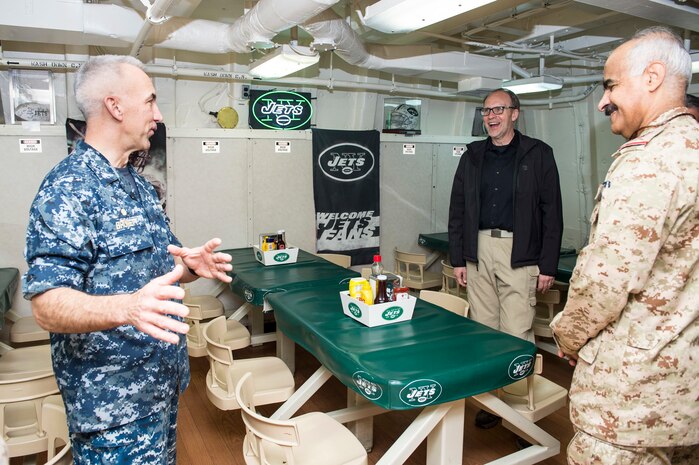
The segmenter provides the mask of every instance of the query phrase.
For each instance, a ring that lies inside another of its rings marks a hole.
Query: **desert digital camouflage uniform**
[[[72,154],[57,165],[45,178],[31,207],[25,253],[29,268],[23,280],[23,291],[26,299],[53,288],[67,287],[93,295],[110,295],[137,291],[153,279],[172,270],[175,262],[166,249],[168,244],[180,244],[169,229],[167,219],[152,187],[130,167],[138,192],[136,200],[128,195],[119,176],[104,156],[84,142],[80,142]],[[160,341],[127,324],[110,330],[76,334],[51,334],[52,359],[58,385],[65,402],[70,432],[87,433],[130,423],[159,411],[170,411],[172,401],[189,383],[189,365],[184,335],[180,335],[180,343],[175,345]]]
[[[699,235],[699,126],[683,108],[676,108],[661,115],[637,137],[624,144],[614,155],[615,159],[597,195],[598,202],[593,211],[589,244],[581,251],[572,277],[566,307],[551,324],[558,344],[580,355],[570,391],[570,415],[576,428],[606,443],[635,448],[686,446],[699,444]]]

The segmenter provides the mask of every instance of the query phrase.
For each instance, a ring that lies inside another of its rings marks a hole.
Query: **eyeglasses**
[[[494,115],[499,115],[503,114],[504,110],[507,109],[515,109],[518,107],[510,106],[497,106],[493,107],[490,107],[480,108],[480,114],[483,116],[488,116],[492,110]]]

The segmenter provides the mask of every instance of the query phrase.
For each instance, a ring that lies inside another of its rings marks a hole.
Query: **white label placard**
[[[453,156],[458,157],[460,157],[466,151],[466,147],[464,146],[453,146]]]
[[[220,143],[219,141],[215,141],[209,140],[208,141],[204,140],[203,142],[202,140],[202,153],[206,154],[209,153],[220,153]]]
[[[403,144],[403,154],[406,155],[414,155],[416,152],[416,144]]]
[[[275,153],[291,153],[291,145],[290,141],[275,141]]]
[[[19,139],[20,153],[42,153],[42,148],[41,139]]]

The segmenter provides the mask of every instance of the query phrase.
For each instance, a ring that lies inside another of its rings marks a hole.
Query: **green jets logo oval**
[[[394,306],[387,309],[382,313],[382,317],[384,320],[391,321],[396,319],[400,317],[403,313],[403,309],[399,306]]]
[[[413,381],[408,384],[400,391],[399,396],[402,402],[412,407],[418,407],[428,405],[436,401],[442,395],[442,386],[437,381],[429,379],[421,379]]]
[[[259,251],[256,251],[256,258],[261,261],[263,260],[262,255],[263,254]]]
[[[254,298],[254,292],[250,289],[245,289],[244,292],[244,296],[247,302],[252,302]]]
[[[382,395],[382,388],[378,384],[374,382],[372,377],[367,372],[359,371],[354,373],[352,377],[355,384],[359,392],[367,398],[371,400],[375,400],[379,399]]]
[[[287,253],[279,253],[274,256],[274,260],[277,262],[284,262],[288,260],[289,258],[289,254]]]
[[[362,314],[362,313],[361,309],[357,305],[353,303],[349,303],[348,308],[350,313],[356,318],[361,318]]]
[[[303,129],[309,123],[312,116],[313,110],[312,104],[305,96],[295,92],[274,90],[265,93],[256,98],[250,106],[253,118],[262,126],[269,129],[286,130]]]
[[[531,355],[522,355],[515,358],[510,364],[508,370],[508,374],[510,378],[514,380],[518,380],[523,378],[529,375],[533,369],[534,361],[534,357]]]

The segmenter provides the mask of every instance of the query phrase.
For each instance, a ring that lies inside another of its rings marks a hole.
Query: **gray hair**
[[[132,65],[144,71],[144,64],[132,56],[112,55],[103,55],[90,58],[82,65],[76,75],[74,86],[74,90],[78,108],[80,109],[86,119],[97,114],[102,104],[102,100],[106,95],[106,87],[112,83],[119,82],[121,75],[121,64],[127,64]]]
[[[483,100],[483,105],[485,105],[485,101],[492,95],[499,92],[507,94],[510,98],[511,102],[511,106],[517,109],[521,108],[520,107],[520,101],[518,97],[514,92],[509,89],[503,88],[499,88],[488,92],[488,93]]]
[[[668,75],[678,80],[684,86],[684,92],[692,78],[691,73],[692,64],[690,55],[684,47],[682,39],[670,29],[662,26],[654,26],[639,31],[631,38],[638,42],[630,51],[627,57],[627,62],[629,66],[629,75],[634,76],[640,76],[651,62],[658,61],[665,64]]]

